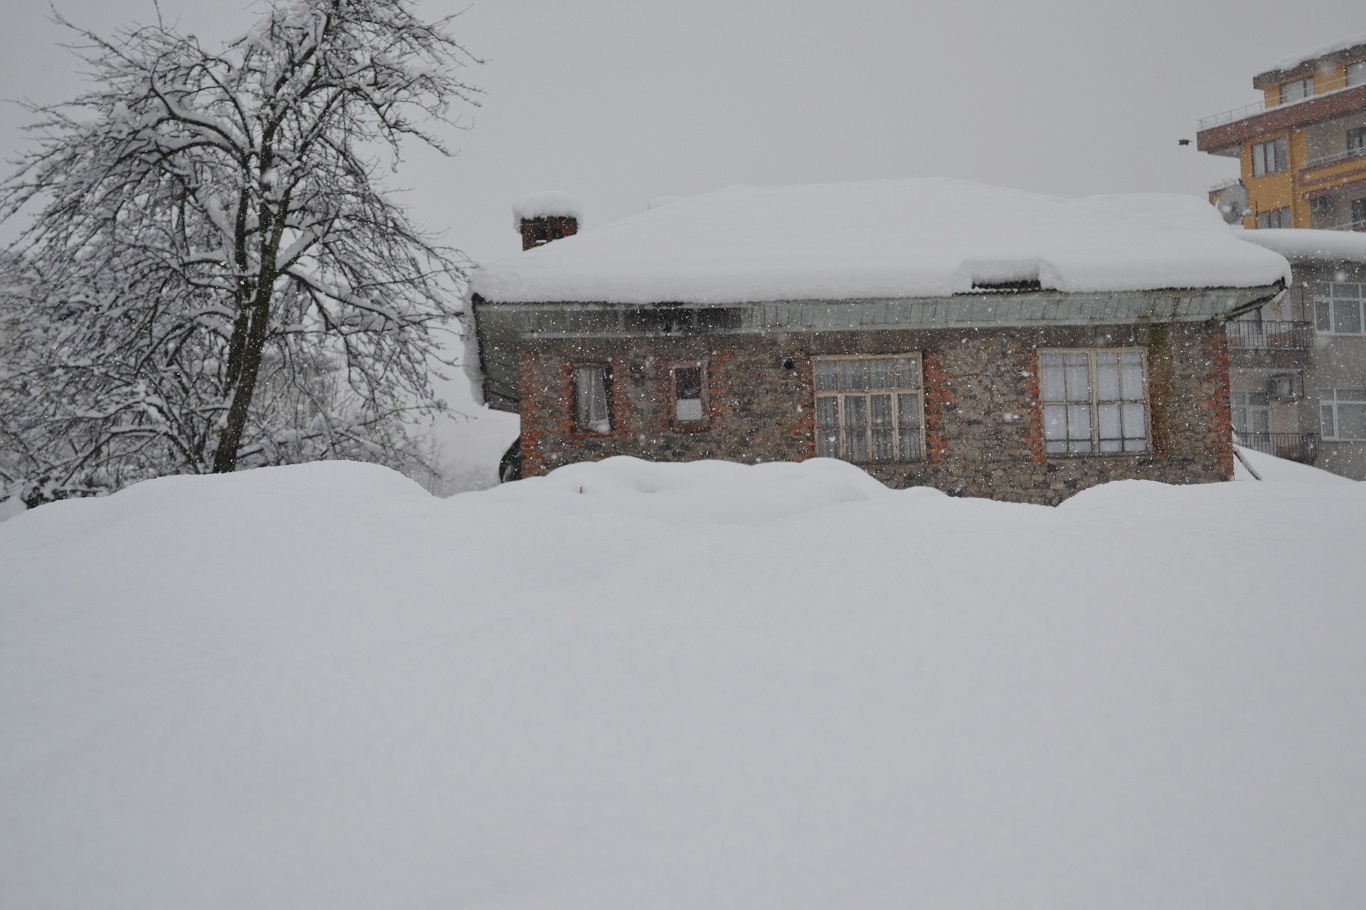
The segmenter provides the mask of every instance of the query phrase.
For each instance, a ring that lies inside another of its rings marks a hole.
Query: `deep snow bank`
[[[1366,485],[1249,483],[1177,488],[1138,482],[1096,488],[1055,509],[887,491],[848,465],[654,465],[616,459],[442,502],[383,468],[328,464],[146,483],[107,500],[49,505],[0,525],[0,904],[9,907],[620,907],[1243,908],[1257,906],[1355,907],[1366,883],[1366,619],[1363,614]]]

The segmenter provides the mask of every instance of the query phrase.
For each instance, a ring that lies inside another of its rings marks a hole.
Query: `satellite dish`
[[[1243,212],[1248,208],[1248,196],[1246,190],[1239,181],[1230,185],[1219,191],[1215,198],[1214,204],[1227,224],[1238,224],[1242,222]]]

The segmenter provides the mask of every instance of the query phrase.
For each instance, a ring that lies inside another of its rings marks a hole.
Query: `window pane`
[[[839,458],[838,430],[817,430],[817,456],[822,457]]]
[[[1343,439],[1366,440],[1366,404],[1347,404],[1339,403],[1337,408],[1338,436]]]
[[[1047,405],[1043,407],[1044,427],[1045,440],[1065,440],[1067,436],[1067,408],[1062,405]]]
[[[1269,408],[1248,408],[1248,422],[1247,431],[1252,433],[1263,434],[1270,432],[1269,412]]]
[[[1334,418],[1334,408],[1330,405],[1323,405],[1320,407],[1321,429],[1322,435],[1327,438],[1336,438],[1337,436]]]
[[[923,458],[920,436],[918,428],[910,427],[901,427],[899,434],[900,457],[901,461],[917,461]]]
[[[885,394],[870,396],[870,406],[872,425],[880,427],[884,426],[889,427],[893,425],[892,396]]]
[[[920,388],[918,361],[913,358],[896,358],[894,362],[895,366],[895,388]]]
[[[1141,355],[1126,355],[1122,368],[1122,398],[1129,401],[1144,401],[1146,397],[1143,379],[1143,369]],[[1127,359],[1131,356],[1133,359],[1132,363]]]
[[[1056,402],[1065,400],[1064,378],[1060,360],[1056,355],[1043,355],[1041,359],[1040,375],[1041,393],[1042,400],[1046,402]],[[1050,356],[1057,362],[1049,363]]]
[[[675,384],[676,398],[680,400],[687,399],[700,399],[702,386],[702,370],[698,367],[686,367],[675,370]]]
[[[869,362],[865,360],[837,360],[839,376],[839,389],[844,390],[864,390],[869,388]]]
[[[895,388],[895,368],[892,360],[888,358],[880,358],[869,362],[870,370],[870,388],[879,389]]]
[[[1142,404],[1124,404],[1123,409],[1123,434],[1126,439],[1146,439],[1146,419],[1145,410]]]
[[[911,394],[903,394],[898,396],[898,422],[903,427],[918,427],[920,423],[919,403],[918,396]]]
[[[1120,423],[1120,406],[1116,404],[1103,404],[1097,406],[1097,425],[1098,437],[1102,440],[1117,440],[1122,437]]]
[[[814,365],[815,386],[818,391],[833,390],[838,389],[838,362],[817,360]]]
[[[1065,369],[1066,381],[1066,390],[1065,401],[1090,401],[1089,377],[1088,368],[1084,363],[1080,365],[1070,363]]]
[[[699,422],[703,420],[703,409],[701,399],[678,399],[676,403],[676,419],[680,422]]]
[[[1315,302],[1316,324],[1316,330],[1319,332],[1332,332],[1331,315],[1331,301],[1319,300]]]
[[[1288,150],[1287,141],[1284,137],[1275,141],[1274,145],[1275,151],[1275,171],[1281,171],[1288,168]]]
[[[862,396],[846,396],[844,400],[845,442],[848,460],[855,463],[868,463],[867,417],[867,399]]]
[[[1366,61],[1357,61],[1359,62],[1349,63],[1346,68],[1346,83],[1348,87],[1364,84],[1366,84]]]
[[[1071,405],[1067,407],[1068,438],[1073,440],[1080,439],[1089,440],[1091,436],[1090,415],[1090,407],[1085,405]]]
[[[1118,356],[1114,354],[1101,352],[1096,355],[1096,366],[1097,400],[1104,401],[1112,401],[1120,398],[1120,366]]]
[[[839,424],[838,419],[838,398],[833,396],[817,397],[816,402],[816,409],[817,427],[821,429],[837,429]]]
[[[1334,315],[1335,331],[1339,333],[1362,333],[1360,304],[1355,300],[1335,300],[1333,305]]]
[[[1240,436],[1244,435],[1247,431],[1247,407],[1236,405],[1232,406],[1231,416],[1232,428],[1234,433]]]
[[[892,463],[895,459],[895,450],[894,446],[896,431],[892,426],[884,427],[874,427],[871,431],[871,442],[872,446],[870,463]]]

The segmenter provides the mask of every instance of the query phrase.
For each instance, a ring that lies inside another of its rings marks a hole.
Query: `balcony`
[[[1197,129],[1196,146],[1201,151],[1232,155],[1243,142],[1282,131],[1300,129],[1312,124],[1325,122],[1366,110],[1366,84],[1348,84],[1344,78],[1319,86],[1316,94],[1285,103],[1269,104],[1264,101],[1201,118]]]
[[[1281,109],[1303,104],[1330,94],[1334,94],[1361,84],[1360,82],[1349,83],[1344,76],[1315,85],[1315,94],[1290,101],[1273,103],[1265,100],[1214,114],[1200,119],[1197,129],[1204,130],[1231,123],[1254,116],[1274,108]]]
[[[1306,464],[1312,464],[1317,459],[1319,444],[1319,434],[1283,433],[1234,433],[1234,440],[1236,444],[1262,453]]]
[[[1284,350],[1307,351],[1312,343],[1314,328],[1311,322],[1254,320],[1236,319],[1226,324],[1230,350]]]

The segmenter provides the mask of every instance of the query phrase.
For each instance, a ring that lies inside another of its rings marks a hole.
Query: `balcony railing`
[[[1282,458],[1307,464],[1311,464],[1316,460],[1319,446],[1319,436],[1315,434],[1285,433],[1235,433],[1234,438],[1235,443],[1249,449]]]
[[[1327,225],[1312,225],[1317,229],[1321,230],[1344,231],[1366,231],[1366,220],[1348,220],[1348,221]]]
[[[1314,332],[1312,323],[1295,321],[1268,321],[1234,320],[1226,323],[1230,349],[1267,350],[1308,350],[1312,343]]]
[[[1308,169],[1323,166],[1366,156],[1366,147],[1349,148],[1344,151],[1322,156],[1306,161],[1304,168]]]
[[[1315,85],[1315,93],[1306,97],[1285,102],[1269,103],[1265,100],[1201,118],[1198,123],[1198,129],[1203,130],[1235,122],[1271,109],[1303,103],[1325,95],[1334,93],[1366,83],[1356,82],[1350,84],[1344,76]]]

